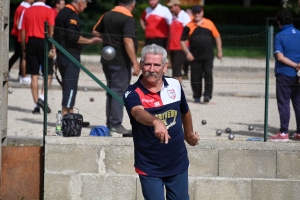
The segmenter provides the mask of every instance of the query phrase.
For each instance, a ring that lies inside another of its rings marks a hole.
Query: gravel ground
[[[251,137],[258,137],[263,138],[264,127],[265,98],[265,61],[262,59],[236,59],[224,58],[222,61],[216,60],[214,68],[214,96],[210,103],[206,104],[197,104],[193,103],[192,93],[189,80],[183,80],[183,87],[192,113],[194,129],[200,134],[201,139],[206,140],[228,140],[228,134],[224,132],[227,127],[231,128],[232,132],[235,136],[234,141],[246,140]],[[18,74],[17,66],[14,66],[10,73],[11,81],[9,81],[9,87],[12,92],[8,96],[8,126],[7,133],[8,143],[12,145],[38,145],[42,144],[43,134],[43,112],[38,115],[31,114],[34,106],[29,85],[22,85],[17,82]],[[78,93],[76,99],[76,107],[83,116],[85,121],[90,121],[91,127],[82,129],[82,137],[88,137],[90,128],[97,125],[105,125],[105,93],[103,89],[92,80],[82,71],[80,77]],[[49,96],[48,100],[52,113],[48,115],[47,135],[54,135],[55,115],[60,108],[61,96],[61,89],[57,81],[53,79],[52,86],[49,92]],[[275,97],[275,88],[273,71],[270,69],[270,74],[268,120],[268,134],[271,135],[277,132],[279,128],[279,123]],[[100,66],[98,56],[91,60],[91,57],[83,57],[82,62],[97,78],[105,84],[105,79]],[[126,112],[124,108],[124,118],[123,125],[130,130],[130,123]],[[291,120],[291,131],[296,127],[293,114]],[[222,136],[216,136],[216,130],[223,130]],[[248,131],[248,125],[254,125],[254,130]],[[172,72],[170,68],[165,75],[172,76]],[[201,123],[204,118],[207,122],[206,126]],[[137,77],[132,77],[132,83],[136,81]],[[95,101],[89,101],[92,96]],[[43,80],[39,80],[41,86]],[[270,67],[274,66],[272,61]]]

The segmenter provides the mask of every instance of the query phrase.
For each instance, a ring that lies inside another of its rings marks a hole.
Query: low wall
[[[299,171],[300,161],[299,143],[244,142],[238,141],[200,141],[199,145],[193,148],[187,145],[190,161],[189,178],[190,184],[190,200],[211,199],[220,200],[224,199],[237,200],[265,200],[299,199],[300,193],[300,175]],[[143,198],[138,177],[134,171],[133,164],[133,143],[131,138],[91,137],[68,138],[52,136],[46,136],[44,195],[45,199],[60,199],[85,200],[89,199],[112,200],[142,200]]]

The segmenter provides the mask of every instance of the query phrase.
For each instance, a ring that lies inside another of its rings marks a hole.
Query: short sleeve
[[[278,33],[275,37],[274,42],[274,54],[282,52],[281,53],[283,52],[283,48],[281,42],[281,40],[279,35]]]
[[[144,21],[146,20],[146,11],[144,10],[140,18]]]
[[[49,9],[48,22],[50,26],[54,26],[55,24],[55,17],[54,13],[52,9]]]
[[[125,22],[125,23],[123,27],[123,36],[125,37],[134,38],[135,36],[136,27],[134,18],[128,18]]]
[[[188,37],[190,29],[189,27],[185,26],[182,33],[181,40],[182,41],[184,41],[188,39]]]
[[[167,22],[168,25],[171,25],[173,17],[169,9],[167,7],[166,9],[165,18]]]
[[[184,91],[183,90],[181,85],[181,100],[180,107],[180,111],[182,114],[186,114],[188,112],[189,108],[185,95]]]
[[[72,14],[66,23],[66,29],[71,31],[69,31],[69,36],[70,40],[77,42],[78,41],[80,36],[80,32],[78,30],[80,29],[78,28],[80,25],[80,21],[78,15],[74,14]]]
[[[131,90],[127,90],[124,94],[123,96],[123,100],[125,105],[125,107],[129,115],[130,115],[132,108],[136,106],[142,105],[141,101],[140,100],[139,96],[136,91]]]
[[[24,23],[24,19],[25,11],[24,9],[23,11],[20,18],[18,28],[20,30],[24,30],[26,26]]]

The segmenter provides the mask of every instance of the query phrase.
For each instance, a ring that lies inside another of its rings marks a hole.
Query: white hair
[[[167,54],[166,50],[162,47],[158,45],[154,44],[150,44],[152,45],[147,45],[144,47],[143,48],[141,52],[141,62],[144,62],[145,58],[146,53],[147,54],[151,54],[158,55],[158,54],[162,55],[162,63],[165,64],[168,62],[167,55]]]

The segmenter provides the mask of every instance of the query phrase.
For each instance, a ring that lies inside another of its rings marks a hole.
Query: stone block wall
[[[300,152],[297,143],[290,143],[278,144],[267,142],[209,141],[201,141],[199,145],[195,147],[187,146],[190,160],[189,177],[190,186],[189,190],[190,200],[210,199],[223,200],[261,200],[265,199],[280,200],[284,196],[288,199],[298,199],[300,192],[297,188],[300,183],[299,175],[297,171],[300,161]],[[88,137],[70,138],[46,136],[45,171],[45,199],[61,199],[84,200],[88,199],[111,200],[142,200],[143,198],[138,177],[134,170],[133,147],[132,138]],[[280,190],[273,191],[275,187]]]

